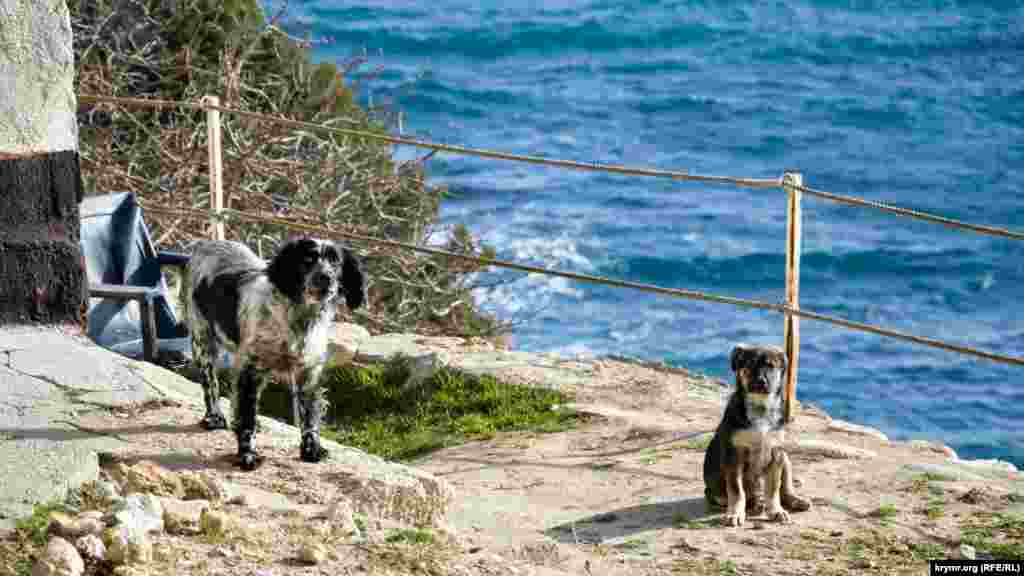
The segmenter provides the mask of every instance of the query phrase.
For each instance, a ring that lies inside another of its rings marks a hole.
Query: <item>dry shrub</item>
[[[69,4],[74,32],[78,91],[83,94],[196,101],[208,94],[219,96],[224,106],[286,118],[386,134],[394,112],[386,109],[363,110],[356,102],[351,76],[367,62],[359,57],[344,63],[309,63],[310,42],[298,40],[284,30],[280,13],[267,21],[257,0],[72,0]],[[423,244],[436,234],[447,234],[446,247],[459,252],[493,257],[493,251],[479,245],[463,226],[446,232],[437,228],[438,209],[446,190],[425,181],[424,159],[395,162],[389,144],[373,139],[302,130],[221,113],[225,207],[358,234]],[[88,195],[133,190],[143,204],[165,208],[210,209],[205,111],[173,107],[154,109],[93,102],[79,106],[80,148],[83,181]],[[366,263],[370,301],[359,320],[373,332],[415,329],[427,333],[494,336],[504,327],[475,308],[467,284],[479,265],[385,246],[350,242]],[[210,236],[208,219],[151,214],[146,217],[158,247],[186,250],[193,241]],[[244,242],[266,258],[292,233],[278,225],[227,220],[227,237]]]

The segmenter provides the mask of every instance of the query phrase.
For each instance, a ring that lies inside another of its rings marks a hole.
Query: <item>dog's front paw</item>
[[[239,453],[239,460],[238,464],[244,471],[251,471],[261,466],[263,462],[263,458],[257,453],[253,451]]]
[[[778,522],[783,524],[787,524],[791,522],[789,514],[780,506],[779,507],[768,511],[767,516],[770,521]]]
[[[729,513],[724,516],[724,525],[732,527],[738,527],[743,525],[745,521],[745,511],[741,509],[733,513]]]
[[[206,430],[211,430],[228,429],[227,421],[223,414],[217,413],[209,413],[204,416],[199,425]]]
[[[783,507],[789,510],[801,512],[809,510],[812,505],[810,500],[794,494],[789,495],[782,495],[782,501]]]
[[[329,451],[321,446],[318,438],[314,435],[310,434],[303,437],[300,451],[301,459],[306,462],[310,462],[314,463],[319,462],[327,458]]]

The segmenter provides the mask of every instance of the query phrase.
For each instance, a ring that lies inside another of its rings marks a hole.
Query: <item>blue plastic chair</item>
[[[174,307],[169,303],[169,292],[161,267],[167,265],[178,266],[183,274],[190,257],[179,253],[156,251],[142,216],[142,211],[131,192],[85,198],[80,205],[81,244],[89,286],[88,336],[99,345],[130,357],[143,359],[150,362],[170,364],[183,362],[191,356],[190,340],[186,326],[176,316]]]

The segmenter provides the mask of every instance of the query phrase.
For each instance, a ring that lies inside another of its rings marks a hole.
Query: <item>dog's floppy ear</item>
[[[747,347],[742,344],[735,346],[731,354],[730,361],[732,372],[738,372],[740,368],[747,364],[747,357],[751,351],[748,347]]]
[[[314,240],[307,238],[300,238],[289,241],[282,246],[268,266],[267,275],[271,283],[281,292],[294,302],[301,304],[306,281],[305,277],[307,270],[306,257],[311,254],[315,256],[317,252],[317,245]]]
[[[342,248],[342,254],[343,258],[341,283],[345,296],[347,307],[351,310],[355,310],[364,304],[366,298],[365,279],[359,262],[355,255],[347,248]]]

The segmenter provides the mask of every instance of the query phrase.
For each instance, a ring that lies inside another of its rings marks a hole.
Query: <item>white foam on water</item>
[[[552,352],[566,359],[594,359],[602,353],[587,345],[580,342],[574,342],[566,345],[554,348]]]

